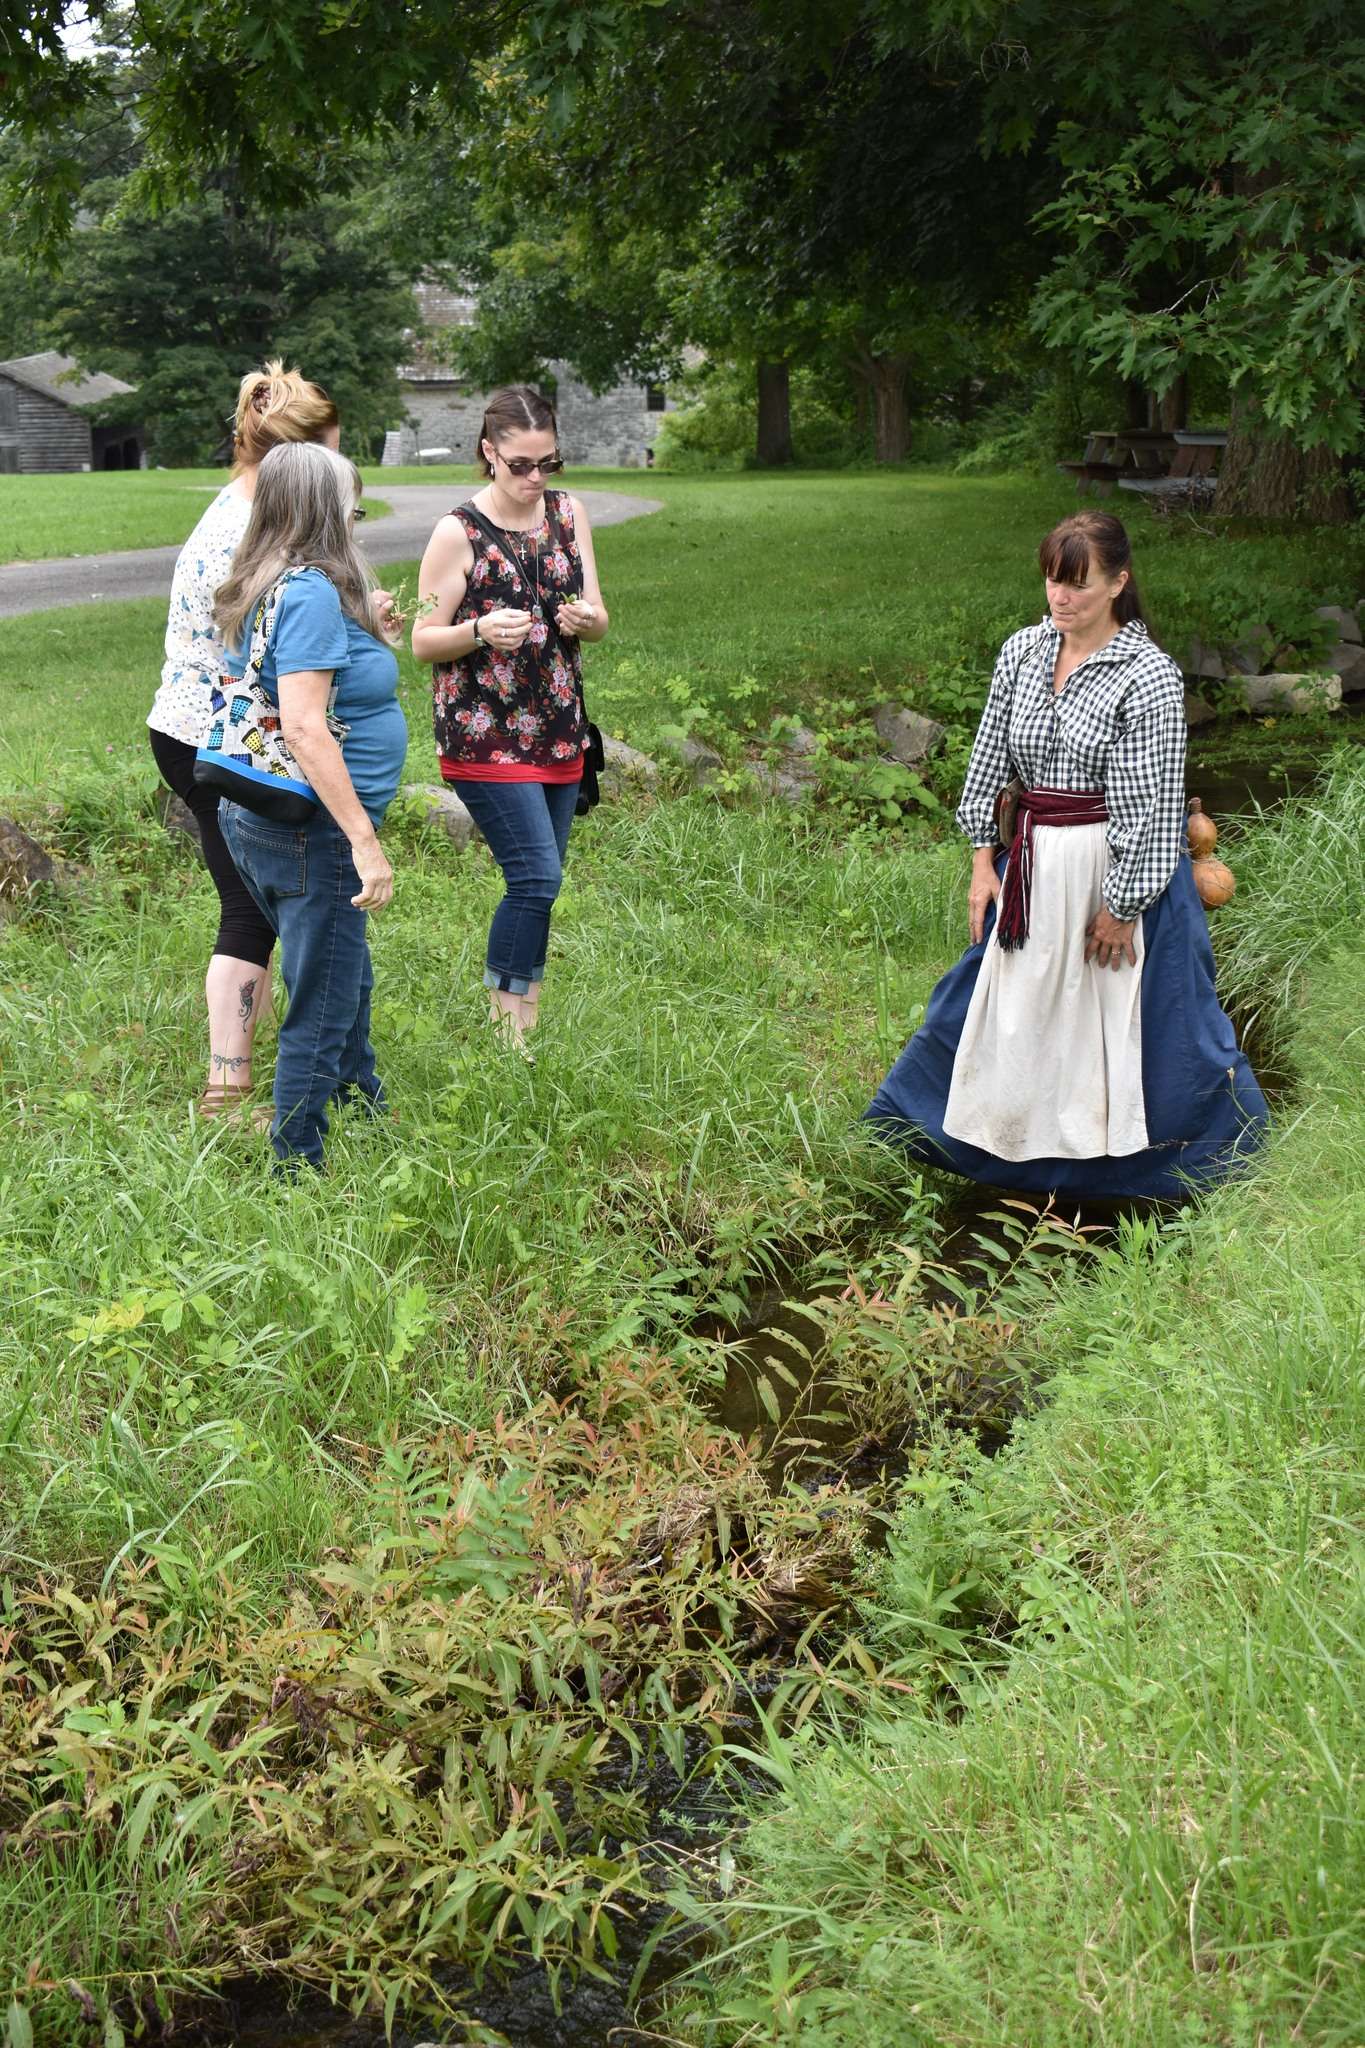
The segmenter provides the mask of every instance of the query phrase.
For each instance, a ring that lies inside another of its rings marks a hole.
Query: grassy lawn
[[[838,1283],[900,1292],[858,1329],[870,1400],[883,1421],[944,1403],[920,1386],[947,1330],[955,1383],[999,1371],[998,1319],[966,1303],[956,1320],[913,1281],[915,1256],[934,1242],[944,1192],[869,1146],[855,1120],[963,934],[964,855],[938,825],[855,831],[706,793],[614,802],[578,828],[557,920],[537,1067],[489,1043],[478,985],[496,872],[397,806],[384,833],[399,887],[376,927],[375,1037],[398,1122],[329,1140],[329,1173],[305,1189],[265,1178],[262,1142],[190,1115],[202,1059],[201,986],[213,891],[188,846],[157,823],[142,723],[159,666],[158,604],[0,622],[0,803],[90,875],[78,893],[0,921],[0,2008],[12,1991],[44,2044],[88,2038],[69,1979],[127,2021],[134,2000],[269,1974],[404,2011],[450,1966],[514,1947],[601,1957],[645,1885],[628,1795],[601,1791],[594,1768],[649,1728],[720,1733],[726,1660],[760,1632],[765,1578],[812,1548],[848,1542],[857,1516],[843,1494],[815,1496],[763,1473],[711,1399],[724,1357],[694,1332],[698,1310],[732,1307],[755,1274],[821,1257]],[[1161,1240],[1137,1235],[1050,1314],[1035,1340],[1060,1402],[989,1470],[946,1447],[900,1519],[890,1562],[860,1625],[915,1711],[826,1751],[804,1738],[800,1814],[775,1813],[734,1940],[785,1929],[790,1966],[817,1973],[784,2007],[776,1954],[763,1981],[720,1979],[680,2022],[698,2041],[871,2039],[847,2015],[863,2008],[895,2040],[1255,2041],[1293,2005],[1298,1978],[1255,1916],[1215,1922],[1184,2005],[1158,1980],[1186,2031],[1127,2035],[1076,1970],[1100,1939],[1114,2013],[1140,2010],[1146,1966],[1127,1930],[1082,1927],[1078,1901],[1147,1868],[1118,1858],[1140,1789],[1181,1850],[1184,1810],[1216,1841],[1203,1910],[1241,1896],[1224,1820],[1242,1797],[1241,1730],[1271,1772],[1242,1673],[1259,1665],[1258,1633],[1233,1657],[1234,1608],[1258,1630],[1265,1571],[1315,1607],[1321,1656],[1276,1621],[1348,1794],[1333,1662],[1344,1657],[1342,1442],[1360,1419],[1332,1350],[1349,1321],[1343,1267],[1361,1132],[1323,1048],[1341,1045],[1357,986],[1320,969],[1301,1057],[1311,1077],[1304,1118],[1256,1184]],[[602,532],[612,640],[592,654],[588,690],[604,722],[646,746],[678,723],[726,736],[798,711],[832,733],[880,697],[911,690],[965,725],[980,701],[994,644],[1035,615],[1031,547],[1069,497],[1051,483],[919,476],[647,479],[667,509]],[[1304,823],[1240,871],[1228,931],[1238,973],[1274,987],[1286,1015],[1320,955],[1328,905],[1359,899],[1361,831],[1344,782],[1345,865],[1322,866],[1325,829]],[[1350,581],[1337,541],[1223,541],[1155,526],[1146,557],[1154,610],[1189,623],[1213,572],[1251,579],[1309,577],[1324,601]],[[938,1977],[920,1951],[941,1938],[960,1840],[1002,1877],[981,1946],[962,1927]],[[1335,1821],[1324,1820],[1327,1901],[1270,1895],[1307,1982],[1348,1869]],[[1299,1854],[1331,1772],[1303,1743],[1288,1748],[1296,1813],[1282,1844],[1258,1792],[1256,1857]],[[831,1948],[815,1895],[839,1802],[875,1899],[848,1884]],[[405,663],[411,774],[431,780],[425,674]],[[936,1717],[942,1678],[981,1690],[981,1736]],[[1072,1815],[1093,1847],[1071,1894],[1060,1871]],[[890,2015],[924,1995],[940,2032],[897,2036]],[[1189,1904],[1153,1846],[1142,1942],[1165,1884]],[[1054,2005],[1108,2033],[1032,2034]],[[1204,1719],[1164,1725],[1181,1672]],[[1266,1302],[1299,1348],[1267,1351]],[[888,1812],[899,1834],[859,1832],[858,1812]],[[1131,1741],[1145,1774],[1128,1792],[1120,1757]],[[1017,1661],[999,1669],[994,1636],[1017,1638]]]
[[[1076,500],[1060,479],[964,479],[930,473],[674,478],[648,473],[649,491],[666,502],[663,512],[600,532],[599,556],[614,623],[610,640],[590,653],[586,684],[594,713],[605,727],[648,748],[665,728],[689,727],[723,743],[738,733],[761,736],[774,716],[809,718],[839,746],[861,715],[883,698],[907,698],[966,734],[974,723],[1001,639],[1042,610],[1034,555],[1039,535]],[[56,612],[0,622],[0,741],[30,780],[43,754],[102,758],[105,746],[136,743],[159,665],[163,609],[148,601],[121,605],[117,636],[101,635],[97,675],[86,674],[90,627],[83,614]],[[1172,649],[1214,626],[1231,588],[1253,604],[1354,597],[1359,549],[1353,535],[1214,537],[1188,524],[1154,519],[1137,505],[1132,527],[1154,631]],[[404,660],[404,694],[413,736],[412,773],[428,774],[428,672]],[[99,698],[100,714],[52,721],[48,707],[66,669],[71,707]],[[577,480],[595,485],[639,481],[641,472],[585,472]],[[961,747],[951,750],[941,773],[945,794],[961,772]],[[415,565],[398,564],[384,574],[415,581]],[[53,479],[67,487],[106,479]]]
[[[228,481],[226,469],[180,469],[60,475],[0,476],[0,564],[176,545],[183,542],[213,495]],[[381,518],[389,509],[380,498],[369,498],[368,486],[391,473],[376,471],[366,477],[369,515]]]

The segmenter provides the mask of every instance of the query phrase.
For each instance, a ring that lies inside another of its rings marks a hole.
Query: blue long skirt
[[[1195,889],[1190,860],[1182,855],[1172,881],[1143,916],[1144,950],[1141,990],[1142,1062],[1148,1148],[1125,1157],[1004,1159],[945,1134],[943,1124],[955,1056],[996,910],[989,909],[982,942],[971,947],[935,987],[922,1023],[864,1113],[881,1134],[919,1160],[1000,1188],[1073,1197],[1178,1199],[1239,1169],[1260,1145],[1270,1118],[1264,1096],[1216,998],[1213,956],[1205,913]]]

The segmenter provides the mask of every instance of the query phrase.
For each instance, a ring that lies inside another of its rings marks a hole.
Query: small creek
[[[1312,746],[1296,736],[1294,719],[1283,719],[1275,729],[1282,743],[1279,753],[1268,750],[1261,728],[1255,748],[1246,744],[1246,727],[1222,722],[1198,728],[1189,736],[1185,784],[1190,795],[1198,795],[1205,810],[1220,823],[1246,819],[1308,789],[1321,769],[1327,748],[1337,739],[1360,743],[1365,723],[1365,695],[1346,700],[1331,722],[1330,737]]]
[[[905,1468],[907,1439],[870,1439],[842,1407],[837,1377],[825,1373],[821,1350],[825,1324],[811,1307],[838,1289],[829,1276],[812,1285],[792,1269],[777,1272],[753,1292],[739,1320],[702,1319],[694,1334],[726,1344],[725,1367],[712,1398],[713,1412],[738,1437],[759,1440],[767,1468],[811,1486],[839,1477],[856,1488],[876,1486]],[[565,1983],[558,2012],[543,1969],[531,1965],[468,1998],[469,2015],[515,2048],[643,2048],[662,2037],[648,2029],[648,1999],[693,1953],[685,1933],[659,1948],[646,1975],[643,2007],[630,2010],[624,1992],[652,1929],[646,1919],[619,1927],[621,1949],[613,1982]],[[384,2032],[372,2019],[354,2020],[322,1998],[306,1998],[288,2012],[276,1986],[244,1984],[228,1991],[211,2021],[176,2034],[179,2041],[220,2048],[382,2048]],[[673,1855],[703,1856],[733,1828],[733,1811],[712,1779],[683,1781],[663,1763],[631,1777],[631,1788],[651,1820],[650,1852],[665,1879]],[[1310,784],[1316,769],[1299,761],[1274,766],[1224,753],[1222,743],[1191,743],[1187,785],[1219,823],[1250,818]],[[974,1280],[984,1270],[979,1235],[996,1235],[994,1217],[1008,1198],[993,1190],[969,1188],[954,1197],[942,1214],[935,1268]],[[1109,1203],[1066,1212],[1065,1222],[1080,1227],[1075,1250],[1106,1241],[1121,1215],[1153,1205]],[[462,2048],[465,2032],[433,2021],[415,2031],[395,2030],[394,2048]],[[1290,1077],[1247,1047],[1272,1103],[1288,1093]],[[1009,1426],[988,1425],[978,1433],[987,1451],[1004,1445]],[[776,1418],[760,1392],[762,1379],[777,1402]],[[1358,700],[1345,715],[1365,715],[1365,700]],[[938,1286],[930,1273],[926,1290],[932,1300]],[[857,1247],[847,1252],[847,1264],[857,1264]]]

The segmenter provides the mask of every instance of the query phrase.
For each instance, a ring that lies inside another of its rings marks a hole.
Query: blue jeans
[[[350,904],[361,888],[347,840],[325,810],[302,829],[277,825],[224,798],[220,808],[222,830],[242,879],[279,939],[288,1006],[279,1030],[274,1089],[273,1147],[279,1160],[321,1166],[330,1102],[356,1101],[375,1114],[385,1106],[369,1036],[372,972],[367,937],[367,915]]]
[[[485,986],[523,996],[544,977],[552,908],[561,887],[563,864],[579,791],[579,783],[557,784],[494,782],[461,778],[450,784],[469,811],[502,870],[507,893],[490,921]]]

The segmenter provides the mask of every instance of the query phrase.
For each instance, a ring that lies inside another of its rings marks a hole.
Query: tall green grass
[[[895,1205],[896,1173],[852,1132],[853,1121],[955,940],[959,863],[941,848],[828,861],[822,834],[782,817],[733,816],[719,834],[712,800],[604,810],[581,832],[560,906],[538,1067],[500,1058],[485,1029],[480,979],[484,929],[500,885],[484,853],[458,853],[410,819],[386,833],[399,881],[396,905],[375,927],[375,1035],[398,1121],[376,1131],[343,1121],[330,1139],[328,1175],[297,1194],[269,1184],[261,1141],[191,1115],[202,1055],[199,982],[213,893],[191,850],[152,821],[152,775],[141,768],[113,781],[73,781],[60,841],[99,874],[89,897],[12,924],[0,941],[0,1058],[8,1109],[1,1145],[0,1488],[7,1550],[33,1568],[82,1557],[100,1574],[114,1555],[172,1532],[193,1548],[249,1541],[262,1588],[317,1547],[349,1482],[336,1437],[488,1420],[500,1404],[541,1386],[563,1356],[668,1329],[773,1246],[856,1235],[869,1205]]]
[[[735,1898],[715,1911],[729,1954],[686,1992],[671,2025],[687,2041],[889,2048],[921,2043],[1186,2048],[1186,2044],[1359,2043],[1364,1946],[1365,1496],[1359,1449],[1365,1430],[1365,1106],[1359,1081],[1365,1010],[1359,899],[1326,890],[1350,866],[1335,829],[1359,809],[1365,774],[1359,759],[1267,833],[1251,864],[1231,953],[1288,997],[1299,1088],[1258,1174],[1165,1224],[1131,1222],[1088,1274],[1074,1277],[1035,1333],[1036,1363],[1049,1375],[1042,1408],[996,1461],[950,1439],[915,1471],[876,1578],[875,1646],[905,1705],[837,1733],[773,1731],[765,1765],[780,1789],[754,1816]]]

